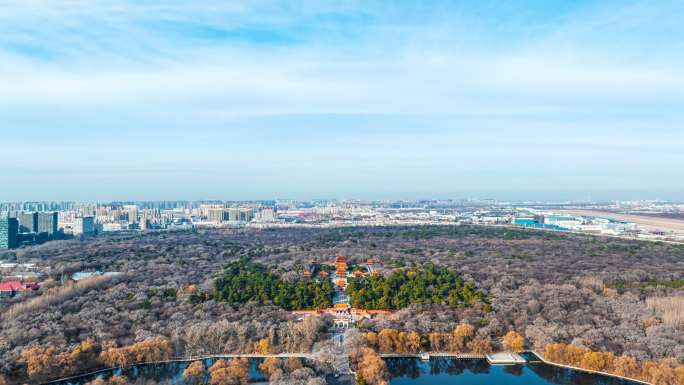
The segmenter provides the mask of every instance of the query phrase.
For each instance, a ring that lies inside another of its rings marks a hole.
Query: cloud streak
[[[77,147],[50,147],[45,158],[74,160],[72,152],[106,148],[99,160],[116,175],[135,165],[135,161],[122,161],[128,154],[116,151],[123,145],[147,150],[135,155],[137,162],[154,162],[170,153],[190,155],[188,170],[225,164],[231,173],[261,160],[319,176],[304,179],[298,192],[318,191],[317,181],[327,168],[352,178],[353,170],[373,170],[367,181],[384,174],[390,179],[404,175],[398,164],[439,193],[459,191],[438,181],[443,165],[468,161],[468,155],[487,153],[492,158],[480,166],[486,175],[517,152],[506,148],[510,143],[555,159],[572,159],[577,167],[557,177],[580,181],[577,171],[587,172],[585,186],[601,189],[600,179],[630,168],[645,176],[653,166],[663,165],[668,173],[684,176],[670,164],[683,160],[678,156],[681,122],[684,91],[682,6],[672,1],[574,2],[555,7],[539,1],[508,3],[488,1],[447,5],[442,2],[286,2],[264,1],[237,2],[201,1],[189,3],[170,1],[9,1],[0,2],[0,116],[4,138],[17,156],[0,171],[17,176],[25,169],[40,170],[41,164],[21,155],[37,144],[45,145],[66,139]],[[606,150],[612,155],[599,164],[585,161],[598,155],[587,142],[576,144],[578,134],[596,139],[592,146]],[[496,189],[497,178],[468,173],[471,186]],[[520,163],[521,175],[553,175],[541,166]],[[653,178],[654,188],[684,188],[675,178]],[[353,159],[326,141],[350,143],[358,149]],[[123,192],[131,186],[115,177],[110,184]],[[266,166],[257,173],[267,180],[277,172]],[[433,153],[429,146],[447,145],[446,150]],[[178,168],[178,162],[161,162],[161,167]],[[17,186],[13,197],[32,188]],[[524,143],[539,143],[543,136],[543,150]],[[335,196],[335,190],[322,188],[321,193]],[[272,182],[258,184],[273,192]],[[519,179],[519,189],[533,180]],[[216,193],[231,193],[223,186]],[[233,149],[220,155],[219,148]]]

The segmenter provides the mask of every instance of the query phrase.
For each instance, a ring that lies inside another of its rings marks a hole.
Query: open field
[[[621,214],[604,211],[592,210],[559,210],[559,212],[583,216],[589,216],[602,217],[631,222],[635,223],[650,230],[671,231],[680,233],[684,233],[684,220],[669,218],[662,218],[650,216],[629,214]]]
[[[684,212],[678,212],[674,213],[670,212],[656,213],[652,213],[648,212],[650,213],[637,213],[632,215],[636,215],[645,216],[651,217],[658,218],[665,218],[669,219],[684,220]]]

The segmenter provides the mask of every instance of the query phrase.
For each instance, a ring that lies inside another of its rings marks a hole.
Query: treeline
[[[287,310],[295,310],[325,308],[332,306],[334,288],[330,280],[301,280],[294,282],[285,282],[275,274],[270,272],[264,265],[250,262],[244,259],[228,264],[224,269],[221,276],[214,281],[214,299],[220,302],[227,302],[231,304],[242,304],[253,301],[263,304],[273,304]]]
[[[190,385],[204,384],[209,385],[246,385],[250,382],[249,371],[249,360],[236,358],[229,361],[220,359],[206,369],[202,361],[193,361],[183,372],[184,383]],[[264,374],[268,380],[269,384],[276,385],[325,385],[325,380],[317,375],[313,369],[305,366],[301,358],[291,357],[283,359],[268,357],[258,367]]]
[[[354,350],[353,350],[350,356],[350,362],[356,369],[357,374],[356,379],[356,385],[388,385],[389,374],[386,363],[374,349],[365,346],[361,346]]]
[[[215,362],[209,369],[210,378],[209,385],[247,385],[249,382],[249,364],[247,360],[243,359],[233,359],[229,362],[225,360],[221,359]]]
[[[609,352],[598,352],[572,345],[556,343],[547,345],[544,352],[544,358],[549,361],[594,371],[604,372],[648,382],[654,385],[684,385],[684,365],[677,365],[676,361],[670,361],[666,360],[661,362],[651,361],[641,362],[632,357],[626,356],[617,356]]]
[[[216,320],[200,321],[186,327],[175,336],[182,342],[178,348],[183,350],[186,356],[203,356],[219,354],[254,353],[309,352],[317,341],[328,338],[324,335],[328,322],[328,317],[307,317],[302,321],[288,320],[279,322],[277,318],[283,314],[262,309],[259,315],[260,308],[254,307],[254,312],[242,314],[238,321]]]
[[[160,361],[172,358],[173,350],[173,345],[169,340],[162,338],[155,338],[144,340],[128,346],[122,347],[106,346],[100,354],[100,359],[107,367],[123,367],[128,366],[134,363],[143,362]]]
[[[395,329],[382,329],[378,333],[370,332],[364,335],[367,346],[378,349],[381,353],[397,353],[414,354],[423,351],[484,354],[494,350],[494,342],[489,336],[476,334],[476,328],[469,324],[461,323],[450,332],[443,333],[433,332],[422,334],[412,331],[402,331]],[[524,337],[514,331],[510,331],[500,339],[500,345],[504,350],[520,351],[524,349]]]
[[[70,352],[57,352],[53,347],[35,347],[21,353],[21,359],[26,364],[28,380],[35,382],[78,374],[84,371],[97,367],[125,367],[137,363],[170,360],[173,354],[173,345],[169,340],[161,338],[152,338],[125,347],[101,346],[91,339],[86,340]],[[206,372],[201,361],[194,362],[184,371],[184,377],[188,383],[199,383],[208,375],[210,385],[247,385],[249,378],[249,366],[247,361],[243,359],[234,359],[229,362],[225,360],[217,360]],[[106,380],[94,381],[92,385],[101,384],[127,384],[126,378],[116,376]]]
[[[101,346],[91,339],[87,339],[69,351],[61,352],[56,348],[52,346],[35,346],[23,351],[20,356],[20,361],[25,365],[26,375],[31,381],[43,380],[73,375],[96,366],[101,363],[99,356],[101,352]]]
[[[684,289],[684,279],[667,279],[663,280],[653,279],[643,282],[631,282],[622,280],[618,280],[612,283],[607,284],[606,287],[614,288],[619,290],[634,289],[661,288]]]
[[[102,346],[93,339],[88,339],[82,342],[70,351],[60,352],[52,346],[36,346],[21,352],[20,361],[25,365],[27,378],[33,383],[78,374],[90,369],[103,366],[112,367],[124,367],[135,363],[168,360],[173,354],[173,345],[169,340],[162,338],[153,338],[123,347],[117,347],[106,344]]]
[[[424,351],[434,351],[456,353],[470,352],[477,354],[482,354],[492,351],[493,343],[490,337],[477,334],[474,326],[466,323],[461,323],[449,333],[428,333],[422,335],[413,331],[403,331],[395,329],[382,329],[377,333],[369,332],[364,334],[361,339],[355,341],[355,346],[350,355],[350,362],[357,372],[357,385],[384,385],[388,383],[389,375],[385,361],[381,359],[379,353],[415,354]],[[504,349],[515,351],[524,350],[524,338],[515,331],[509,331],[500,341]]]
[[[203,384],[212,385],[247,385],[249,382],[249,364],[248,360],[241,358],[235,358],[228,361],[223,359],[216,360],[209,368],[206,369],[202,361],[194,361],[184,370],[183,375],[184,383],[191,385]]]
[[[79,374],[104,367],[126,367],[135,363],[163,361],[176,357],[205,356],[224,354],[270,354],[284,352],[310,352],[314,344],[323,337],[326,323],[325,317],[308,317],[302,321],[278,322],[276,313],[267,313],[263,315],[251,315],[247,312],[239,318],[250,319],[243,322],[231,322],[225,319],[214,321],[199,322],[177,332],[170,338],[154,337],[119,347],[112,341],[101,342],[93,338],[89,338],[70,349],[60,350],[50,344],[37,345],[23,350],[19,355],[17,369],[9,379],[0,375],[0,385],[5,385],[3,381],[13,383],[38,383]],[[291,373],[299,376],[315,378],[314,374],[305,369]],[[261,325],[257,318],[262,316],[271,319],[275,323]],[[286,370],[285,375],[275,376],[286,382],[290,372]]]
[[[500,228],[484,226],[471,226],[436,225],[434,226],[422,226],[402,228],[385,233],[386,237],[402,238],[416,240],[430,239],[438,237],[465,237],[472,236],[486,238],[500,238],[508,240],[519,240],[537,237],[548,239],[554,239],[561,236],[548,232],[535,232],[520,228],[508,228],[504,229]]]
[[[269,384],[274,385],[322,385],[326,384],[325,379],[317,376],[316,372],[311,368],[305,366],[301,358],[293,357],[289,357],[285,360],[274,357],[268,357],[258,367],[267,377]]]
[[[350,278],[346,291],[353,307],[376,310],[377,309],[400,309],[413,304],[440,304],[447,305],[453,308],[469,306],[474,303],[484,301],[486,297],[484,293],[478,290],[474,284],[464,282],[463,278],[454,270],[439,267],[429,263],[424,266],[398,270],[391,273],[388,277],[376,276],[367,276]]]

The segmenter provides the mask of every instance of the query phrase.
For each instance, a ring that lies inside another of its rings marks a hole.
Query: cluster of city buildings
[[[541,213],[533,212],[522,213],[514,218],[512,223],[519,226],[562,231],[571,231],[620,236],[621,235],[632,235],[636,236],[639,234],[637,225],[635,223],[605,218],[596,217],[549,213]]]
[[[326,227],[467,224],[502,226],[516,226],[554,231],[573,231],[607,235],[678,241],[684,241],[684,232],[648,228],[634,222],[617,220],[605,215],[571,215],[565,211],[569,208],[618,212],[626,210],[645,215],[663,215],[669,218],[684,218],[684,204],[653,201],[625,202],[502,202],[487,199],[479,200],[364,201],[360,200],[317,200],[305,201],[285,200],[263,201],[169,201],[90,203],[66,202],[34,202],[0,203],[0,250],[76,236],[85,236],[111,232],[128,232],[158,230],[190,230],[200,228],[241,227]]]
[[[71,235],[95,234],[95,223],[93,217],[77,217],[69,232],[65,233],[65,228],[59,225],[59,212],[18,212],[20,213],[0,215],[0,249],[12,249],[22,246],[40,244],[51,240],[62,239],[66,238]]]
[[[277,212],[273,202],[206,202],[164,201],[162,202],[117,202],[102,204],[67,202],[34,202],[0,203],[0,249],[11,249],[23,246],[43,243],[51,240],[94,235],[111,232],[129,232],[159,230],[188,230],[205,227],[224,227],[274,223],[277,219]]]
[[[636,202],[616,203],[559,203],[475,201],[453,202],[436,201],[434,202],[395,203],[363,202],[336,202],[308,207],[284,208],[278,211],[279,226],[301,226],[324,227],[414,225],[458,225],[511,226],[550,231],[576,232],[651,240],[661,240],[679,242],[684,242],[684,204],[648,201],[640,205]],[[637,213],[655,218],[667,218],[681,223],[672,226],[659,226],[647,225],[637,220],[633,220],[617,213],[628,208],[630,213]]]
[[[200,205],[198,214],[194,218],[195,225],[206,225],[241,224],[253,222],[266,223],[275,222],[276,218],[276,212],[273,207],[255,206],[251,206],[227,207],[223,204],[206,204]]]

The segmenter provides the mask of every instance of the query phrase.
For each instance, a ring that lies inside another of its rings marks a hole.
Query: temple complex
[[[351,277],[360,277],[370,274],[375,276],[380,274],[374,269],[375,261],[370,258],[366,260],[365,269],[360,266],[355,266],[354,270],[350,272],[350,267],[347,261],[347,257],[343,255],[337,255],[334,261],[334,264],[311,261],[304,269],[303,276],[306,279],[331,279],[335,287],[335,291],[333,301],[333,307],[326,309],[291,311],[291,314],[295,314],[303,317],[308,316],[316,316],[324,314],[331,314],[334,318],[334,328],[339,329],[348,328],[358,321],[363,318],[370,318],[374,315],[392,313],[392,311],[376,310],[368,310],[352,308],[349,302],[349,298],[345,292],[348,283],[347,279]],[[322,269],[321,265],[326,265]]]

